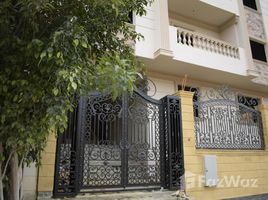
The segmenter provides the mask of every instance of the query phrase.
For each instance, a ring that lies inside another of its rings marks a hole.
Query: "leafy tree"
[[[40,153],[44,147],[50,130],[57,130],[64,131],[67,123],[67,113],[73,110],[80,95],[86,95],[92,90],[104,90],[112,92],[114,98],[124,92],[133,90],[134,84],[141,67],[133,54],[133,50],[126,42],[130,40],[135,40],[141,37],[125,22],[129,20],[129,12],[134,11],[139,15],[145,14],[144,6],[149,4],[148,0],[15,0],[1,0],[0,5],[0,192],[3,196],[2,181],[7,174],[10,181],[10,189],[11,199],[18,200],[18,184],[16,172],[19,165],[23,163],[38,162],[40,158]]]

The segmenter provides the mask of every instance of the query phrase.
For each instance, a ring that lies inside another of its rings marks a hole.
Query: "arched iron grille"
[[[136,91],[131,95],[124,95],[113,101],[111,95],[98,93],[82,99],[74,116],[70,116],[69,128],[58,140],[54,190],[54,197],[63,196],[74,195],[80,192],[86,192],[108,190],[124,190],[130,188],[158,188],[162,187],[176,189],[181,186],[181,182],[180,177],[184,174],[183,165],[182,136],[181,130],[180,105],[180,100],[176,97],[168,96],[160,100],[155,100],[140,92]]]
[[[218,89],[207,89],[200,92],[200,90],[196,91],[196,96],[198,97],[194,103],[195,121],[196,145],[197,148],[207,148],[230,149],[263,149],[264,147],[262,120],[261,113],[254,107],[258,105],[258,100],[255,98],[246,97],[231,89],[225,86]]]

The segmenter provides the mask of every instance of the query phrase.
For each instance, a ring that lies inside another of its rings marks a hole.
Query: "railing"
[[[177,43],[189,46],[190,47],[198,48],[204,50],[216,53],[238,59],[239,57],[239,48],[225,42],[212,38],[210,38],[199,33],[194,32],[186,30],[181,28],[177,28]]]

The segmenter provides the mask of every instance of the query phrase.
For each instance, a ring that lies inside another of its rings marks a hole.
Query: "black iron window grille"
[[[199,112],[195,116],[195,123],[196,145],[197,148],[218,149],[264,149],[263,130],[261,113],[255,108],[258,104],[258,99],[240,95],[236,92],[225,86],[218,89],[206,89],[197,91],[198,101],[194,101],[194,113]]]

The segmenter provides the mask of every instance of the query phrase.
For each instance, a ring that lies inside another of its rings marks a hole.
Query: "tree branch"
[[[12,150],[11,153],[10,153],[8,158],[5,164],[4,171],[3,169],[2,177],[0,177],[2,179],[3,179],[6,173],[9,162],[12,156],[15,152],[15,150]]]
[[[19,167],[23,167],[22,166],[25,156],[24,155],[20,161],[19,166]]]

